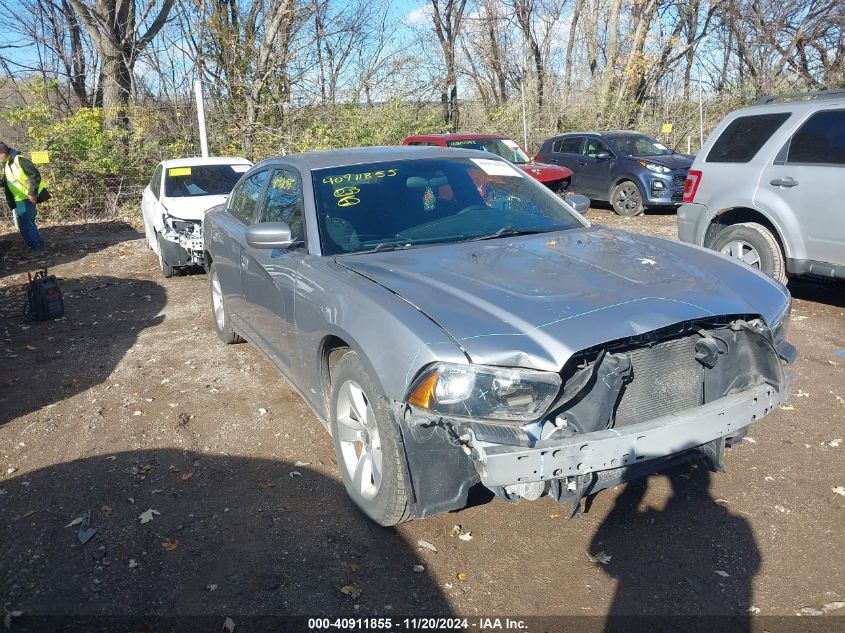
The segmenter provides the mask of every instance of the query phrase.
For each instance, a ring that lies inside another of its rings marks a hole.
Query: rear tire
[[[786,285],[788,278],[786,270],[784,253],[776,237],[768,228],[761,224],[752,222],[735,224],[725,228],[716,235],[712,243],[711,248],[761,271]]]
[[[633,181],[627,180],[623,180],[612,189],[610,201],[616,213],[621,216],[628,217],[632,217],[642,214],[644,210],[643,197],[638,187]]]
[[[366,516],[382,526],[392,526],[410,519],[409,504],[409,479],[403,455],[402,440],[397,426],[392,417],[386,400],[356,352],[348,351],[338,362],[333,371],[331,385],[330,426],[338,464],[344,485],[351,499]]]
[[[213,263],[209,266],[208,273],[211,300],[212,314],[216,332],[221,340],[227,344],[234,344],[243,342],[244,340],[234,329],[229,318],[225,305],[225,299],[216,269]]]

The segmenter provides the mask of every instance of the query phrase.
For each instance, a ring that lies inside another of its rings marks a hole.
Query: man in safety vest
[[[26,158],[18,151],[10,148],[4,143],[0,142],[0,164],[3,168],[2,179],[9,207],[16,213],[18,227],[23,238],[29,247],[34,250],[43,250],[44,244],[35,222],[36,214],[36,204],[41,196],[45,195],[45,184],[38,170],[30,160]]]

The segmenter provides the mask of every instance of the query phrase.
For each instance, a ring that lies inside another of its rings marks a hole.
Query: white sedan
[[[224,202],[226,198],[243,173],[253,164],[245,158],[214,157],[210,158],[188,158],[162,161],[156,168],[150,182],[144,191],[141,204],[147,241],[150,248],[158,255],[161,270],[164,277],[171,277],[177,268],[192,266],[204,266],[202,227],[205,211]]]

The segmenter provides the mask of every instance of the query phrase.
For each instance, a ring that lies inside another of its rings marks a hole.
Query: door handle
[[[787,177],[782,179],[774,179],[770,181],[770,184],[774,186],[790,188],[798,185],[799,183],[791,177]]]
[[[583,161],[579,160],[578,162],[577,160],[577,164],[582,166],[586,166],[588,163],[585,161]]]
[[[242,268],[247,269],[249,265],[249,261],[248,257],[242,255],[241,258],[241,262]]]

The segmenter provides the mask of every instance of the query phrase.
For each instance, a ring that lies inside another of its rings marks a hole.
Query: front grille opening
[[[703,404],[704,366],[695,359],[695,346],[699,336],[692,334],[646,347],[630,350],[627,354],[631,361],[632,374],[624,387],[614,415],[614,427],[621,427],[639,423],[665,415],[676,413]]]
[[[561,399],[555,415],[563,415],[573,420],[578,432],[589,432],[606,428],[617,428],[629,426],[696,407],[705,403],[706,368],[696,357],[696,343],[701,340],[700,332],[723,329],[736,320],[752,318],[745,315],[735,315],[681,323],[662,329],[595,347],[573,356],[562,372],[563,384],[583,382],[585,368],[596,367],[596,373],[592,380],[579,392],[577,398]],[[617,392],[605,388],[607,381],[601,375],[603,356],[612,354],[617,357],[625,357],[631,364],[623,373],[624,379]]]

